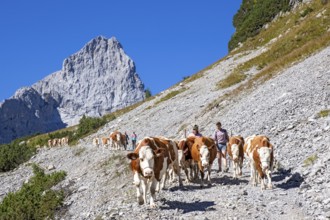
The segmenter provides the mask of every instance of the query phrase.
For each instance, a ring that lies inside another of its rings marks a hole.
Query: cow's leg
[[[268,181],[268,183],[267,187],[270,189],[274,188],[273,187],[272,184],[271,175],[271,171],[269,170],[267,170],[266,173]]]
[[[147,180],[143,179],[141,182],[142,191],[143,195],[143,201],[146,206],[147,203],[147,190],[148,184]]]
[[[160,192],[160,183],[161,182],[157,181],[155,189],[156,192]]]
[[[192,167],[194,178],[194,180],[198,179],[198,164],[196,163],[192,163]]]
[[[133,184],[136,186],[137,194],[137,200],[139,205],[142,205],[144,202],[144,200],[141,193],[141,187],[140,189],[141,183],[141,181],[138,173],[135,173],[134,176],[134,180]]]
[[[191,182],[192,179],[191,174],[192,176],[191,172],[190,167],[187,167],[190,165],[184,164],[183,167],[186,177],[186,181],[184,182],[188,183]]]
[[[241,176],[242,176],[242,172],[243,162],[241,157],[239,160],[239,171],[238,175]]]
[[[258,170],[256,171],[258,172],[256,172],[259,178],[258,178],[260,182],[261,186],[261,188],[262,190],[266,188],[266,185],[265,180],[266,182],[265,176],[260,166],[259,166],[255,168]]]
[[[253,163],[252,160],[250,164],[251,172],[251,182],[253,186],[256,186],[257,184],[257,175],[256,177],[257,173],[255,167],[254,161]]]
[[[164,189],[165,187],[165,185],[167,177],[167,173],[168,173],[167,171],[168,167],[167,163],[167,159],[164,159],[162,169],[160,172],[159,177],[160,175],[160,187],[157,188]]]
[[[266,179],[265,178],[261,178],[261,188],[262,190],[266,189]]]
[[[178,176],[179,182],[179,186],[183,186],[183,185],[180,173],[181,173],[181,169],[177,161],[174,161],[174,162],[173,166],[175,174]]]
[[[168,171],[169,182],[173,183],[174,181],[174,168],[172,162],[169,166]]]
[[[165,171],[165,172],[162,176],[160,183],[160,189],[164,189],[165,187],[166,180],[168,177],[168,172]]]
[[[204,178],[204,171],[200,170],[201,178],[201,182],[200,187],[203,188],[204,186],[204,182],[203,184]]]
[[[155,194],[157,185],[158,185],[158,181],[154,178],[153,179],[150,186],[150,207],[153,208],[157,207],[157,205],[155,203],[156,198]]]
[[[233,178],[236,179],[237,177],[237,162],[235,161],[233,161]]]
[[[208,169],[208,177],[207,175],[208,182],[208,186],[211,186],[211,170],[212,164],[210,164],[207,169]]]

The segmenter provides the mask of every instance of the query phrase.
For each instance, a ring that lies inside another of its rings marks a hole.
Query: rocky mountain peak
[[[11,99],[23,101],[31,110],[37,102],[41,108],[49,102],[52,102],[52,108],[44,108],[50,110],[49,114],[56,114],[56,128],[59,128],[58,124],[63,125],[73,125],[78,123],[80,118],[84,115],[95,117],[101,116],[105,114],[133,104],[144,99],[144,85],[137,74],[135,65],[133,61],[125,52],[122,46],[115,37],[108,39],[102,36],[98,36],[90,41],[81,49],[64,60],[62,69],[49,75],[30,87],[26,87],[19,89]],[[13,133],[12,125],[6,125],[6,116],[4,116],[2,121],[0,121],[7,130]],[[36,119],[29,114],[25,114],[28,118],[22,118],[24,124]],[[21,133],[14,136],[17,137],[25,135],[23,129],[19,129]],[[26,108],[17,108],[14,112],[26,111]],[[0,140],[5,141],[11,140],[13,138],[0,137]],[[54,118],[45,111],[46,118]],[[10,135],[1,130],[1,136]],[[4,102],[0,107],[0,119],[1,117],[1,108],[3,108]],[[30,133],[34,131],[33,127],[29,127]],[[36,96],[44,101],[36,101]],[[37,132],[42,132],[42,129],[38,129]],[[11,108],[6,105],[9,112]]]

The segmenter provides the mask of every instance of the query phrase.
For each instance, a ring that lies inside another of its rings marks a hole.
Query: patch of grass
[[[96,216],[95,220],[103,220],[102,216],[98,215],[99,216]]]
[[[64,179],[67,174],[63,171],[55,172],[51,174],[45,174],[43,170],[39,167],[33,163],[33,170],[34,176],[30,179],[28,183],[24,183],[22,187],[19,191],[14,193],[10,193],[5,197],[0,205],[0,213],[1,219],[54,219],[55,212],[62,204],[64,200],[64,195],[62,191],[51,190],[51,188],[56,185]]]
[[[123,156],[120,154],[113,154],[108,158],[109,159],[105,161],[100,164],[101,167],[109,168],[113,166],[116,162],[121,161],[121,160]]]
[[[14,169],[20,165],[21,164],[29,160],[36,152],[36,148],[27,146],[26,141],[24,141],[20,143],[17,141],[11,142],[13,143],[2,145],[0,147],[0,172],[6,172]]]
[[[246,79],[247,75],[246,75],[239,70],[237,70],[235,71],[229,75],[224,79],[220,81],[217,83],[217,87],[218,89],[222,89],[227,88],[231,86],[241,82]]]
[[[218,83],[218,88],[225,88],[241,81],[245,78],[246,73],[254,66],[262,68],[257,74],[252,77],[243,85],[236,89],[238,90],[232,92],[236,93],[239,91],[253,87],[256,84],[260,84],[269,79],[281,70],[305,58],[315,52],[325,47],[330,45],[330,32],[328,31],[330,27],[330,19],[328,19],[330,13],[329,4],[324,6],[318,1],[313,1],[313,3],[304,7],[311,7],[313,10],[308,17],[303,20],[299,19],[300,15],[298,11],[271,24],[271,27],[258,36],[266,38],[273,34],[270,32],[277,32],[272,27],[278,27],[281,31],[285,32],[282,28],[278,26],[278,23],[283,24],[288,30],[290,27],[290,31],[284,34],[273,43],[267,51],[256,57],[240,65],[224,80]],[[318,18],[317,19],[316,14],[321,11],[325,11],[324,15]],[[291,25],[296,20],[300,21],[298,25]],[[258,42],[255,38],[252,42]]]
[[[327,110],[321,110],[318,114],[319,117],[328,117],[330,114],[330,109],[325,109]]]
[[[204,72],[202,71],[199,72],[190,76],[184,78],[183,81],[185,83],[189,83],[194,81],[204,76]]]
[[[310,13],[313,12],[313,9],[309,7],[305,8],[300,14],[301,17],[304,17]]]
[[[205,68],[198,72],[190,76],[185,76],[181,82],[185,83],[189,83],[194,81],[204,76],[206,71],[207,71],[214,68],[219,63],[225,59],[229,58],[227,57],[229,56],[225,57],[224,57],[219,60],[218,60]]]
[[[321,3],[317,0],[314,0],[313,2],[307,5],[303,5],[298,9],[290,13],[281,15],[275,20],[270,23],[268,29],[262,29],[258,35],[254,37],[248,38],[241,47],[234,50],[229,53],[232,55],[256,49],[260,47],[264,46],[271,41],[275,40],[279,36],[284,36],[288,33],[290,33],[292,29],[296,29],[305,19],[309,19],[308,16],[302,20],[300,12],[305,10],[309,7],[314,12],[307,14],[311,16],[316,15],[316,14],[326,8],[329,8],[329,5],[325,5]]]
[[[315,154],[313,155],[312,155],[304,160],[303,162],[303,166],[306,167],[314,164],[315,162],[318,158],[319,157]]]
[[[83,147],[74,149],[74,150],[73,152],[74,156],[78,156],[78,157],[82,155],[82,153],[86,151],[86,148],[81,148]]]
[[[184,88],[180,88],[182,89],[172,91],[167,94],[155,103],[155,105],[159,104],[160,103],[168,100],[185,91],[186,89]]]

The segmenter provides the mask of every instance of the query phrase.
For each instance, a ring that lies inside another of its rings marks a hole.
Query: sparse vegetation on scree
[[[10,193],[5,197],[0,205],[0,219],[34,219],[38,220],[45,219],[54,219],[54,215],[57,208],[58,208],[62,205],[64,198],[64,194],[60,191],[50,189],[57,184],[65,178],[66,174],[64,171],[55,172],[51,174],[45,174],[43,170],[39,167],[33,163],[33,168],[34,176],[30,179],[28,183],[24,183],[21,189],[14,193]]]
[[[246,79],[247,81],[231,92],[232,95],[236,95],[241,91],[245,91],[257,84],[261,84],[265,81],[269,79],[281,70],[323,48],[330,45],[330,34],[329,30],[330,26],[330,3],[324,4],[316,0],[308,4],[301,7],[288,15],[284,15],[270,24],[268,29],[262,30],[258,36],[247,40],[242,47],[232,53],[235,54],[239,51],[252,50],[257,48],[263,46],[271,40],[276,38],[275,42],[271,44],[269,49],[265,52],[254,58],[238,66],[229,76],[218,83],[218,89],[224,89],[241,82]],[[252,68],[255,68],[260,72],[248,78],[247,72]],[[303,13],[307,8],[311,8],[308,14]],[[302,18],[302,12],[304,16]]]
[[[243,0],[239,10],[235,15],[233,19],[233,24],[236,29],[236,31],[229,42],[228,46],[229,50],[232,50],[239,45],[238,44],[246,41],[249,37],[253,37],[257,35],[265,24],[273,20],[276,15],[281,11],[285,12],[290,10],[291,8],[290,4],[290,0],[276,0],[278,1],[270,0],[257,1],[253,0]]]
[[[18,167],[21,163],[25,162],[31,158],[36,152],[36,148],[27,146],[27,144],[22,140],[24,139],[16,139],[16,140],[9,144],[5,144],[0,146],[0,172],[4,172],[9,171]]]
[[[327,110],[321,110],[318,114],[319,117],[328,117],[330,114],[330,109],[325,109]]]

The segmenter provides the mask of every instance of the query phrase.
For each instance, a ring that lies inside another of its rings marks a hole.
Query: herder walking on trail
[[[199,131],[199,129],[197,125],[194,125],[192,133],[187,136],[190,137],[201,137],[202,135]]]
[[[218,172],[221,172],[222,170],[222,159],[224,159],[224,167],[223,171],[226,172],[228,171],[227,163],[226,158],[227,151],[226,149],[228,140],[229,142],[229,137],[227,131],[221,127],[221,123],[219,122],[216,123],[217,128],[214,134],[214,137],[215,143],[217,147],[217,154],[219,167]]]
[[[131,137],[132,143],[132,150],[135,150],[136,144],[137,136],[135,132],[134,131]]]

